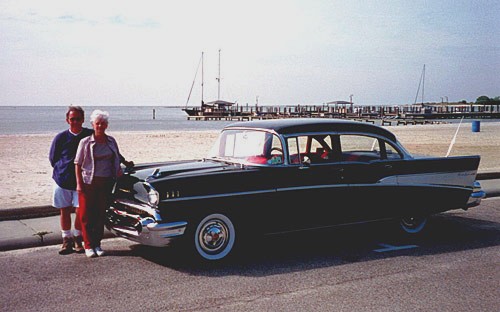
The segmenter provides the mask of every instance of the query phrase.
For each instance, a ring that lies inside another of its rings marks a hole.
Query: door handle
[[[383,166],[385,167],[383,168],[387,169],[391,169],[394,167],[391,165],[387,165],[389,164]]]

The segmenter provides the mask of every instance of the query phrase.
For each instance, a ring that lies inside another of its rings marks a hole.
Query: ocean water
[[[90,128],[90,114],[95,109],[107,110],[110,114],[109,125],[108,131],[111,133],[114,131],[160,131],[164,130],[187,131],[212,130],[220,130],[225,126],[236,121],[216,121],[212,120],[206,121],[187,120],[187,114],[183,111],[181,107],[143,106],[84,106],[85,114],[85,119],[84,126]],[[0,135],[31,134],[55,134],[68,128],[65,118],[67,106],[0,106]],[[498,119],[482,119],[481,122],[500,122]],[[461,119],[453,119],[451,120],[441,120],[450,123],[458,123]],[[464,119],[462,123],[471,123],[472,119]],[[155,112],[155,119],[153,119],[153,109]]]
[[[210,130],[218,130],[235,121],[201,121],[187,120],[187,114],[179,107],[128,106],[84,106],[85,116],[84,126],[90,128],[90,114],[95,109],[107,110],[110,114],[108,131],[155,131],[168,130],[187,131]],[[65,118],[67,106],[0,106],[0,135],[27,134],[55,134],[68,128]],[[155,119],[153,119],[153,109],[155,112]]]

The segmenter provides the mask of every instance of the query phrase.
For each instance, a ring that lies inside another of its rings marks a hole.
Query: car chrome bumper
[[[138,215],[132,214],[110,207],[107,213],[107,220],[106,227],[115,235],[146,245],[158,247],[168,246],[173,240],[184,234],[188,222],[182,222],[160,223],[152,217],[142,217]]]
[[[467,203],[466,209],[477,206],[480,204],[482,199],[485,198],[486,194],[482,189],[480,183],[477,181],[475,181],[474,184],[473,192],[471,194]]]

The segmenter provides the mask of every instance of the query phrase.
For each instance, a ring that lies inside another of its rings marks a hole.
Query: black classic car
[[[418,233],[423,229],[429,215],[455,209],[466,209],[478,205],[485,195],[476,179],[480,156],[432,157],[415,157],[409,154],[393,134],[385,128],[366,123],[333,119],[284,119],[238,122],[224,128],[207,158],[201,160],[179,161],[137,165],[118,180],[114,190],[114,201],[107,213],[107,228],[115,234],[146,245],[166,246],[177,240],[189,246],[195,255],[207,260],[219,260],[225,258],[248,235],[263,235],[390,219],[397,220],[405,233]]]

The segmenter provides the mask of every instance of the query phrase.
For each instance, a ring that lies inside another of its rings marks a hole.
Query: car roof
[[[276,133],[285,135],[297,133],[326,132],[352,132],[376,134],[387,138],[393,141],[397,141],[395,135],[386,129],[382,127],[372,124],[349,120],[329,118],[288,118],[286,119],[281,119],[259,120],[240,122],[234,123],[227,126],[223,129],[238,128],[263,129],[274,130]]]

